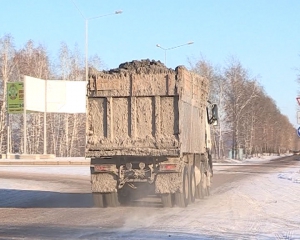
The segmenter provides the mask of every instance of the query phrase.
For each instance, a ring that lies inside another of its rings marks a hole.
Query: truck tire
[[[103,208],[105,207],[104,202],[104,198],[102,193],[93,193],[93,196],[94,206],[98,208]]]
[[[207,196],[210,196],[210,187],[207,187]]]
[[[196,187],[196,191],[195,198],[198,199],[203,199],[204,197],[204,189],[203,191],[202,183],[199,183]]]
[[[183,183],[182,192],[176,192],[175,195],[175,202],[178,207],[183,207],[181,208],[187,207],[187,206],[189,202],[189,173],[188,168],[189,167],[185,166],[183,172]]]
[[[189,186],[190,184],[189,192],[190,196],[189,197],[190,203],[194,203],[195,202],[196,192],[196,182],[195,171],[195,167],[193,166],[190,167],[190,171],[189,176],[190,176],[189,180],[190,178],[190,182]]]
[[[121,205],[128,205],[132,199],[132,195],[131,195],[129,190],[128,190],[125,185],[124,188],[118,190],[117,194],[118,196],[118,200]]]
[[[212,175],[213,177],[213,172],[211,167],[210,165],[207,173],[208,174],[211,174],[208,176],[207,174],[206,178],[207,179],[206,182],[207,180],[206,195],[209,196],[210,196],[210,188],[211,182],[210,184],[211,180]]]
[[[172,194],[170,193],[165,193],[167,194],[162,194],[161,197],[161,199],[163,207],[167,207],[169,208],[173,207]]]
[[[207,180],[203,178],[206,178],[206,176],[203,171],[203,165],[201,162],[200,166],[200,170],[201,178],[200,182],[196,187],[196,199],[203,199],[205,197],[206,193],[206,183],[204,188],[203,184],[204,186],[204,181],[205,181]]]
[[[111,192],[113,193],[106,193],[105,192],[104,197],[106,204],[107,207],[115,207],[119,206],[118,196],[116,192]]]

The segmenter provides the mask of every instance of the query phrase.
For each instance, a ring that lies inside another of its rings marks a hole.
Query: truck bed
[[[201,125],[205,116],[205,107],[207,99],[208,89],[207,80],[191,73],[183,67],[178,67],[174,70],[168,69],[162,64],[152,64],[148,62],[132,69],[127,69],[138,62],[126,67],[107,72],[90,70],[87,95],[87,140],[86,157],[125,156],[179,156],[184,152],[200,152],[205,140],[200,138],[201,134],[197,134],[197,130],[204,129]]]

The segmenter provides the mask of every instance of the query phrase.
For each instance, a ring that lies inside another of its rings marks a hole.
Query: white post
[[[7,84],[8,85],[7,81],[5,82],[6,86],[6,100],[5,98],[6,104],[6,109],[7,125],[7,145],[6,158],[8,158],[8,156],[10,149],[10,141],[9,137],[10,129],[9,111],[8,102],[8,88]],[[3,102],[2,104],[4,104],[4,99]]]
[[[47,107],[47,79],[45,79],[45,96],[44,111],[44,149],[43,154],[47,154],[47,128],[46,123]]]
[[[86,19],[85,22],[85,60],[86,76],[86,81],[88,81],[88,19]]]
[[[6,154],[7,156],[6,155],[7,159],[10,152],[10,120],[8,110],[7,108],[7,149]]]
[[[23,85],[24,91],[24,103],[23,120],[23,126],[24,130],[23,131],[24,143],[23,143],[24,145],[23,154],[26,154],[27,152],[26,147],[27,149],[27,130],[26,113],[26,77],[25,75],[23,83],[24,87]]]

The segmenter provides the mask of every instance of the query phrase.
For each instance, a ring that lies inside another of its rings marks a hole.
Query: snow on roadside
[[[287,156],[291,156],[293,154],[285,154],[281,155],[260,155],[256,157],[248,158],[240,160],[232,159],[228,159],[230,158],[224,159],[225,160],[215,162],[214,165],[218,165],[229,164],[233,165],[238,164],[238,165],[243,164],[253,164],[258,163],[256,164],[266,163],[270,161],[275,159],[280,158]]]
[[[296,171],[298,172],[294,172],[292,171],[288,173],[280,173],[278,174],[278,178],[285,179],[286,179],[294,183],[300,183],[300,170]]]

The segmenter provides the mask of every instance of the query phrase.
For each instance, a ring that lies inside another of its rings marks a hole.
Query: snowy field
[[[300,160],[296,165],[281,168],[262,174],[254,174],[238,182],[227,183],[213,190],[210,197],[199,201],[185,209],[180,208],[164,209],[134,209],[113,208],[102,209],[104,215],[113,210],[116,215],[120,211],[129,211],[130,218],[123,223],[121,227],[103,228],[94,229],[89,232],[91,239],[221,239],[300,239]],[[89,166],[63,167],[6,167],[0,167],[0,171],[14,171],[27,173],[68,175],[85,178],[89,177]],[[25,181],[21,182],[10,179],[2,179],[0,183],[0,189],[39,190],[45,190],[45,186],[40,181]],[[275,157],[252,159],[241,162],[232,162],[233,167],[237,164],[252,164],[270,161]],[[47,190],[61,192],[70,191],[64,187],[53,183],[47,186]],[[224,164],[217,163],[214,168],[214,175],[224,168]],[[90,239],[85,235],[79,234],[73,238],[84,239]]]

